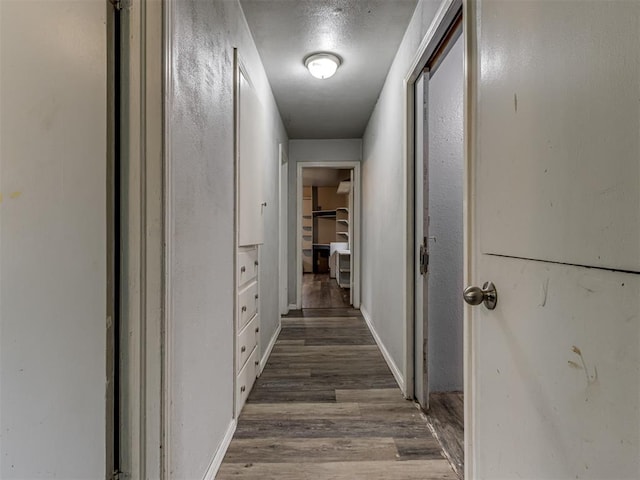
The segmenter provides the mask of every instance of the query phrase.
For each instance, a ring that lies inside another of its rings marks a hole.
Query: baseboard
[[[263,354],[260,362],[258,375],[261,375],[264,368],[274,347],[274,346],[281,331],[281,325],[280,322],[276,330]]]
[[[221,443],[220,444],[202,480],[214,480],[223,461],[224,457],[231,442],[236,429],[236,421],[234,418],[230,423]]]
[[[402,392],[405,392],[405,381],[400,369],[398,367],[389,353],[374,327],[370,315],[361,304],[360,310],[364,319],[382,354]]]
[[[298,309],[296,304],[294,303],[295,304],[290,304],[289,303],[288,308],[289,312],[291,310],[296,310]]]

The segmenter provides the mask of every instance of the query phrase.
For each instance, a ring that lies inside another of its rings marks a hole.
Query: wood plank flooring
[[[283,319],[281,333],[263,373],[257,381],[240,416],[236,432],[216,478],[220,480],[231,479],[331,480],[458,479],[431,433],[425,417],[410,401],[405,400],[361,316],[357,313],[350,316],[332,317],[310,317],[303,314]]]
[[[462,479],[464,474],[464,398],[462,392],[435,392],[430,394],[429,399],[429,410],[427,413],[428,420],[434,431],[436,436],[443,448],[445,455],[450,461],[459,478]]]
[[[350,290],[340,288],[337,283],[335,278],[330,278],[329,274],[316,274],[306,273],[303,275],[302,296],[302,306],[304,309],[313,308],[345,308],[350,306]]]

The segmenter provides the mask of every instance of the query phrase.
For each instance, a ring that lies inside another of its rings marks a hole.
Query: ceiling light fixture
[[[305,65],[313,76],[319,79],[327,79],[334,75],[341,62],[340,58],[330,53],[319,53],[308,56],[305,60]]]

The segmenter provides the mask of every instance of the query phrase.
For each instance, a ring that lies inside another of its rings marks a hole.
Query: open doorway
[[[302,178],[302,271],[302,308],[349,308],[351,304],[350,214],[352,202],[351,169],[312,167],[303,169]]]
[[[358,263],[357,230],[359,212],[358,199],[359,164],[319,164],[299,165],[298,172],[299,198],[297,215],[298,233],[297,263],[298,307],[304,309],[329,309],[359,307],[357,268]]]
[[[462,476],[464,469],[464,381],[463,300],[461,294],[463,289],[464,255],[463,201],[464,193],[464,119],[463,115],[464,93],[464,43],[462,33],[462,10],[454,2],[441,24],[440,33],[433,38],[431,51],[426,55],[414,84],[415,154],[415,277],[414,396],[426,413],[430,423],[458,475]]]

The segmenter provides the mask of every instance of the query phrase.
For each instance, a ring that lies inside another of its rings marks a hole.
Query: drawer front
[[[245,326],[253,317],[256,314],[259,300],[258,293],[258,284],[254,281],[238,294],[238,331],[242,330]]]
[[[252,250],[243,251],[238,253],[237,276],[238,286],[244,285],[257,277],[259,264],[258,263],[258,249],[250,249]]]
[[[248,323],[238,336],[237,357],[237,366],[239,372],[245,364],[247,360],[252,353],[258,342],[259,328],[259,315],[255,315],[252,320]]]
[[[257,349],[254,349],[243,368],[238,375],[236,385],[236,390],[237,412],[240,412],[251,390],[256,378],[257,368],[256,363],[258,360],[258,356]]]

